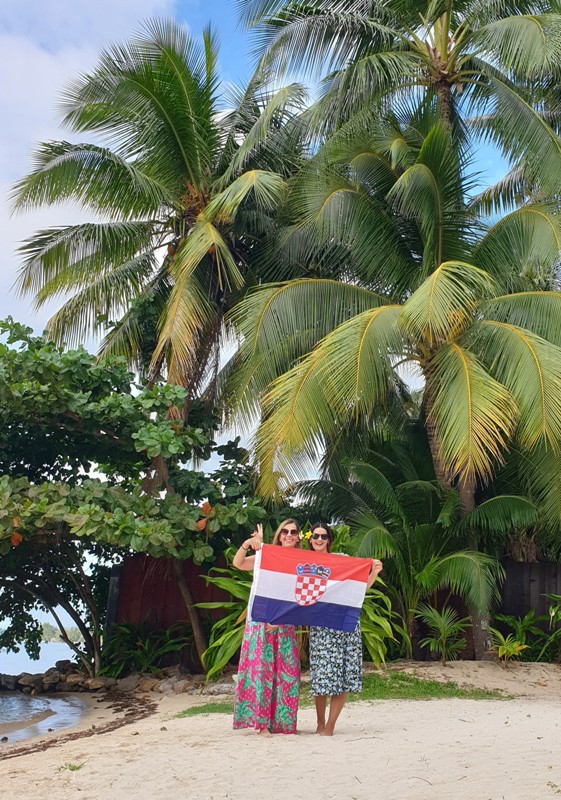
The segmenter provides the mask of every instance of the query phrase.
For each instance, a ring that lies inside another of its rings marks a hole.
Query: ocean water
[[[10,693],[0,692],[0,753],[2,747],[52,732],[58,732],[77,723],[80,719],[86,708],[84,701],[76,696],[32,696],[19,693]]]
[[[58,731],[77,723],[85,710],[85,703],[78,696],[45,695],[31,696],[16,692],[8,692],[0,691],[0,747],[12,744],[54,731]],[[0,673],[18,675],[23,672],[40,673],[55,665],[58,660],[71,659],[73,655],[72,650],[65,643],[46,643],[41,646],[40,660],[32,661],[23,649],[18,653],[10,653],[0,650]]]
[[[63,642],[42,643],[40,657],[38,661],[31,660],[26,651],[22,648],[19,653],[7,652],[4,650],[0,650],[0,673],[12,675],[16,675],[26,672],[33,674],[43,672],[49,668],[54,666],[56,661],[66,659],[72,659],[74,654],[72,650]]]

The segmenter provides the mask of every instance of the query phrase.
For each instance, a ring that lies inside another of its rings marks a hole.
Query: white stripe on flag
[[[295,596],[296,576],[285,573],[277,572],[261,568],[258,583],[254,578],[254,585],[258,584],[255,591],[259,596],[292,602],[296,602]],[[349,579],[342,581],[336,581],[328,580],[325,593],[319,597],[318,602],[326,602],[353,607],[361,607],[364,599],[366,586],[365,582]]]

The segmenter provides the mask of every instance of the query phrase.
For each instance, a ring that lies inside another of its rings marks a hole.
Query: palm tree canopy
[[[263,493],[271,495],[278,489],[279,469],[292,483],[351,419],[384,413],[400,379],[397,366],[415,365],[425,381],[424,407],[435,465],[444,482],[487,480],[514,438],[527,451],[542,445],[558,450],[561,444],[561,351],[559,339],[561,295],[554,291],[529,291],[524,269],[530,253],[538,253],[552,275],[558,268],[561,225],[556,203],[526,202],[505,219],[490,221],[466,197],[464,170],[468,163],[450,128],[427,109],[411,117],[400,135],[409,153],[396,165],[387,131],[395,129],[396,115],[372,123],[368,144],[363,136],[363,151],[379,169],[358,170],[343,129],[325,144],[329,154],[326,181],[331,179],[336,164],[339,185],[345,185],[343,205],[337,201],[338,189],[321,203],[312,198],[322,192],[324,151],[312,158],[315,181],[305,167],[299,180],[310,189],[309,211],[304,212],[298,179],[286,202],[289,212],[294,197],[295,224],[307,231],[308,247],[326,254],[325,240],[338,243],[346,253],[347,274],[338,282],[320,278],[258,288],[232,315],[232,322],[243,338],[241,380],[231,385],[240,409],[248,413],[249,395],[263,398],[263,419],[256,438]],[[378,230],[381,218],[387,234],[381,247],[364,249],[368,229]],[[507,230],[517,230],[526,247],[509,249],[504,243]],[[367,281],[366,259],[372,261],[371,280]],[[333,264],[336,269],[341,255],[333,248]]]
[[[250,260],[257,243],[273,226],[273,212],[285,192],[285,181],[301,159],[301,135],[293,121],[304,100],[304,92],[296,83],[270,91],[252,80],[245,89],[232,89],[229,109],[220,110],[216,64],[218,45],[214,32],[206,29],[200,43],[189,36],[185,28],[170,21],[147,22],[138,35],[103,52],[94,71],[79,77],[64,93],[61,104],[64,124],[73,133],[92,133],[100,144],[46,143],[38,146],[33,170],[14,188],[14,206],[17,211],[71,200],[97,216],[95,222],[40,231],[22,246],[23,264],[18,280],[19,290],[33,294],[38,305],[55,296],[66,301],[48,324],[53,338],[74,343],[103,328],[108,321],[118,320],[101,349],[142,361],[153,352],[153,370],[166,363],[169,380],[196,388],[215,358],[222,333],[222,313],[246,283],[256,280]]]
[[[256,46],[263,65],[273,64],[281,72],[299,70],[324,79],[324,93],[309,116],[318,132],[333,132],[344,122],[376,102],[387,108],[404,97],[420,104],[436,96],[444,118],[457,126],[458,131],[477,133],[496,143],[506,156],[522,167],[532,183],[538,182],[547,193],[556,192],[561,172],[561,148],[557,134],[559,127],[559,105],[557,101],[561,50],[561,9],[556,1],[526,0],[515,3],[489,3],[472,0],[428,0],[420,3],[409,0],[328,0],[298,3],[269,0],[244,0],[238,4],[242,21],[254,30]]]

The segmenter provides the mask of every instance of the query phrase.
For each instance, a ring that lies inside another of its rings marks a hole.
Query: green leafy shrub
[[[517,640],[513,634],[509,634],[505,637],[500,631],[494,628],[489,628],[493,638],[493,646],[491,649],[496,652],[504,667],[507,667],[509,661],[519,658],[522,652],[527,649],[528,645],[524,644]]]
[[[456,659],[466,646],[466,640],[462,635],[467,628],[472,626],[468,617],[459,619],[456,611],[447,605],[440,611],[426,604],[421,604],[415,614],[417,618],[421,619],[429,629],[430,635],[420,641],[421,647],[429,648],[429,652],[439,654],[443,666],[447,661]]]
[[[184,648],[192,645],[192,634],[185,632],[185,626],[177,623],[164,630],[154,628],[145,623],[138,624],[124,623],[113,626],[110,636],[104,644],[102,652],[102,667],[100,674],[116,678],[131,672],[157,672],[164,666],[163,661],[166,656],[173,653],[179,654]]]

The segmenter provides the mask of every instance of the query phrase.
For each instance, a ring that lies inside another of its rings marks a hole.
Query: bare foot
[[[273,736],[267,728],[263,728],[258,731],[258,735],[263,737],[266,738],[270,738]]]
[[[318,723],[316,731],[316,734],[323,735],[324,735],[325,729],[325,724],[320,724]]]
[[[326,727],[321,731],[318,731],[321,736],[333,736],[334,734],[334,730],[330,728]]]

